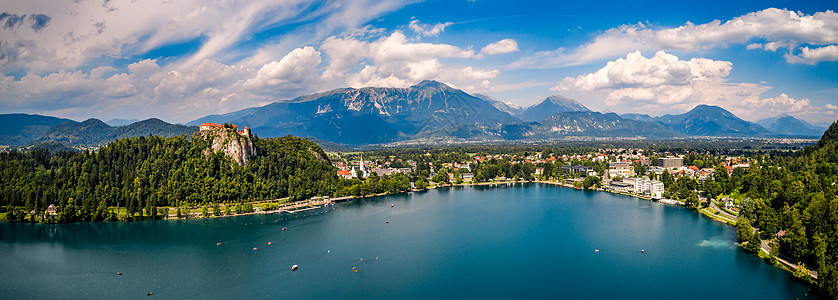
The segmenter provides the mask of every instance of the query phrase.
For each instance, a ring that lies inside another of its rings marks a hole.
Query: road
[[[797,269],[797,264],[789,259],[777,256],[777,260],[784,265],[793,270]],[[768,240],[761,240],[761,251],[768,255],[770,252],[770,245]],[[817,271],[813,270],[809,270],[809,275],[813,278],[817,280],[818,276]]]
[[[728,219],[735,220],[733,221],[738,221],[738,216],[733,216],[735,215],[730,214],[725,211],[721,209],[712,201],[711,201],[709,207],[716,211],[719,211],[719,215],[720,215]]]

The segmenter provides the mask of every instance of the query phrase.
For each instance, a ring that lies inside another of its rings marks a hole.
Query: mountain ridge
[[[827,129],[821,127],[815,126],[804,120],[796,118],[784,113],[774,117],[762,119],[756,122],[756,123],[773,132],[784,135],[795,136],[820,136]]]

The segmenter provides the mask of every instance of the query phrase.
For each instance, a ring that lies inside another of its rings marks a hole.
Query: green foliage
[[[752,234],[745,247],[745,251],[751,253],[757,253],[760,251],[761,245],[761,241],[758,233],[753,233],[755,234]]]
[[[274,139],[251,139],[259,154],[246,166],[242,167],[220,152],[204,152],[210,146],[207,140],[182,136],[170,138],[151,136],[117,140],[95,152],[63,152],[53,153],[43,150],[22,153],[18,152],[0,153],[0,206],[38,207],[40,212],[53,203],[60,209],[55,222],[98,221],[112,218],[122,221],[156,218],[159,206],[200,206],[221,202],[245,202],[253,200],[289,197],[293,200],[306,199],[315,195],[332,195],[337,193],[339,183],[334,168],[318,146],[307,140],[288,136]],[[108,209],[112,207],[120,208],[114,217]],[[14,221],[20,220],[15,215],[8,218]]]
[[[800,262],[797,267],[793,272],[793,276],[799,279],[805,280],[809,278],[809,271],[805,264],[806,263]]]
[[[777,243],[770,243],[770,247],[769,256],[765,259],[768,263],[773,265],[777,263],[777,257],[779,254],[779,247],[775,244]]]
[[[582,181],[582,186],[587,189],[588,188],[590,188],[601,181],[601,178],[597,176],[587,176],[583,182]]]
[[[745,217],[740,217],[737,221],[736,225],[737,231],[737,241],[741,243],[750,240],[752,235],[752,230],[750,222]]]

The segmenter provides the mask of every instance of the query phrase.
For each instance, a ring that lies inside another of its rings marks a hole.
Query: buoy
[[[330,253],[330,250],[327,250],[327,253]]]
[[[361,257],[360,262],[363,262],[363,259]]]
[[[218,244],[217,242],[217,246],[220,246],[221,245],[220,241]]]
[[[358,270],[354,270],[354,272],[358,272]]]
[[[380,260],[378,259],[380,258],[376,257],[376,261]]]
[[[643,249],[642,248],[641,253],[645,253],[645,249]]]
[[[388,224],[389,222],[390,221],[386,221],[384,222]]]
[[[123,275],[123,273],[119,272],[118,271],[117,275]]]
[[[298,265],[293,265],[291,268],[292,271],[296,271],[298,269]]]
[[[394,204],[391,204],[391,208],[394,207]]]
[[[271,242],[266,243],[269,245],[271,245]]]
[[[355,267],[351,268],[354,270],[357,268]]]

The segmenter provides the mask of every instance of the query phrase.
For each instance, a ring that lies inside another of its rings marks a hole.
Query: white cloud
[[[446,44],[418,43],[409,42],[404,34],[399,31],[394,31],[391,35],[371,41],[361,40],[348,36],[340,38],[330,37],[325,40],[321,48],[329,59],[329,63],[323,74],[323,80],[339,80],[345,77],[345,84],[355,87],[366,86],[381,86],[404,87],[422,80],[429,79],[458,81],[484,79],[492,75],[497,75],[498,70],[481,70],[472,68],[466,71],[446,66],[440,59],[467,59],[479,57],[473,50],[460,48],[455,46]],[[352,74],[358,68],[362,68],[358,73]]]
[[[106,6],[100,1],[65,1],[33,0],[11,2],[4,5],[4,11],[21,15],[39,13],[49,17],[49,21],[36,30],[27,26],[18,26],[10,30],[0,30],[0,69],[20,69],[37,72],[46,72],[83,66],[101,58],[119,58],[138,56],[160,47],[197,40],[201,41],[200,48],[193,54],[183,57],[184,68],[189,68],[206,59],[218,59],[240,42],[259,32],[288,24],[304,24],[307,38],[320,41],[326,36],[351,28],[357,28],[365,22],[405,5],[411,0],[384,1],[376,0],[322,2],[313,0],[221,1],[186,0],[180,1],[153,0],[149,1],[108,1]]]
[[[798,113],[806,113],[811,112],[815,109],[811,105],[810,100],[805,98],[801,99],[790,98],[786,93],[782,93],[775,97],[765,98],[761,99],[756,97],[752,97],[746,100],[745,106],[751,109],[759,111],[766,111],[779,114],[780,113],[787,113],[791,114]]]
[[[296,90],[302,88],[307,87],[310,81],[316,79],[319,74],[317,68],[321,62],[321,53],[310,46],[293,50],[279,61],[273,61],[261,67],[255,77],[245,82],[245,87],[254,90],[260,90],[269,93],[279,88],[292,89]]]
[[[826,61],[838,61],[838,45],[823,46],[825,47],[813,48],[806,47],[800,48],[800,54],[786,54],[785,57],[788,63],[801,63],[813,65],[819,62]]]
[[[775,97],[764,98],[760,96],[772,88],[761,84],[729,82],[727,78],[732,70],[731,62],[699,58],[684,60],[660,50],[652,57],[646,58],[639,52],[629,53],[626,57],[609,62],[602,68],[592,73],[565,78],[551,90],[577,95],[584,94],[591,98],[601,97],[605,99],[604,106],[610,111],[633,112],[655,114],[670,113],[674,111],[685,111],[699,104],[718,105],[747,120],[755,120],[784,113],[796,114],[818,120],[826,118],[822,112],[812,106],[808,98],[797,99],[782,93]]]
[[[717,81],[728,75],[732,67],[730,62],[721,61],[699,58],[694,58],[689,61],[682,61],[675,56],[662,51],[657,52],[654,57],[646,58],[637,50],[623,58],[607,63],[605,67],[593,73],[563,79],[553,90],[557,91],[570,90],[593,90],[608,89],[612,90],[609,94],[608,99],[613,102],[629,99],[652,101],[660,103],[679,103],[690,98],[693,94],[692,86],[697,81]]]
[[[512,63],[512,67],[549,68],[584,64],[603,59],[613,58],[628,52],[639,50],[669,50],[692,51],[748,42],[753,39],[764,39],[770,41],[765,46],[754,43],[748,45],[748,49],[765,49],[774,51],[778,48],[804,44],[815,45],[827,45],[838,44],[838,13],[831,11],[819,12],[809,15],[783,9],[770,8],[746,14],[724,22],[718,20],[698,25],[688,22],[682,26],[674,28],[650,28],[643,24],[625,25],[610,29],[595,37],[593,41],[573,49],[560,48],[555,50],[537,52]]]
[[[480,53],[482,54],[489,55],[502,54],[515,52],[519,51],[518,46],[516,41],[512,39],[506,39],[490,44],[481,49]]]
[[[414,19],[409,23],[409,27],[415,32],[421,36],[428,37],[438,36],[440,33],[444,32],[445,28],[455,23],[451,22],[439,23],[433,25],[421,24],[418,20]]]
[[[319,47],[309,46],[293,49],[265,63],[251,66],[239,64],[228,65],[207,58],[192,64],[175,64],[161,65],[156,59],[143,59],[130,64],[122,70],[109,66],[96,67],[87,72],[56,71],[42,76],[32,73],[17,79],[11,76],[0,76],[0,110],[43,113],[82,119],[97,117],[105,119],[120,117],[142,118],[155,117],[183,122],[208,114],[229,111],[290,98],[326,89],[350,86],[356,87],[371,86],[405,87],[426,79],[433,79],[470,88],[488,87],[490,79],[496,78],[501,71],[495,69],[456,64],[457,61],[475,59],[479,57],[471,48],[464,49],[452,45],[410,42],[404,34],[398,31],[386,36],[380,36],[380,30],[369,29],[367,33],[353,32],[340,38],[332,37],[326,38]]]
[[[826,104],[825,107],[830,110],[838,110],[838,106],[831,104]]]

